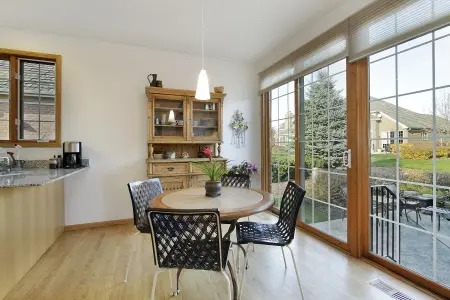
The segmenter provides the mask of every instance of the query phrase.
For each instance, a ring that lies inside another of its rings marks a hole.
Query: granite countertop
[[[82,168],[72,169],[47,169],[43,168],[29,169],[24,169],[20,171],[12,171],[13,174],[9,175],[4,175],[0,176],[0,188],[8,188],[25,187],[40,186],[52,183],[56,181],[78,173],[83,171],[87,169],[87,166]]]

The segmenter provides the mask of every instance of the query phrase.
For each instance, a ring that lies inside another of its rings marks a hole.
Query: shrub
[[[436,157],[439,158],[447,158],[449,157],[450,149],[449,147],[437,147],[436,150]]]

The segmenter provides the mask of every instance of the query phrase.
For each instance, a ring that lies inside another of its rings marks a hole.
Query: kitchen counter
[[[83,171],[87,169],[87,166],[82,168],[74,169],[51,169],[45,168],[27,169],[23,169],[19,174],[5,175],[0,175],[0,188],[9,188],[26,187],[39,186],[46,185]]]

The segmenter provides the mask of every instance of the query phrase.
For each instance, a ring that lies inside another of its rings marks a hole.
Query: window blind
[[[347,56],[348,25],[348,21],[344,21],[319,36],[310,42],[306,44],[275,64],[271,67],[260,73],[260,88],[261,92],[267,91],[275,87],[313,71],[334,62]]]
[[[281,61],[270,67],[264,71],[259,74],[260,82],[260,92],[264,92],[269,90],[276,86],[283,84],[288,81],[294,74],[294,69],[292,64],[289,58],[286,58]]]
[[[355,14],[345,21],[337,25],[295,51],[264,71],[260,73],[260,91],[264,92],[343,58],[349,56],[350,61],[355,61],[387,48],[445,25],[450,24],[450,0],[378,0]]]
[[[350,29],[349,38],[350,43],[349,50],[349,56],[351,62],[362,58],[379,51],[420,35],[446,24],[450,23],[450,0],[378,0],[350,17],[349,31]]]

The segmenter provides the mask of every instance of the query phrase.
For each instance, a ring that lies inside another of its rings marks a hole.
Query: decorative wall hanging
[[[247,123],[244,119],[243,114],[238,110],[236,110],[232,117],[231,121],[230,126],[232,130],[232,144],[233,144],[238,148],[245,147],[245,132],[246,132],[248,128],[248,124]]]

